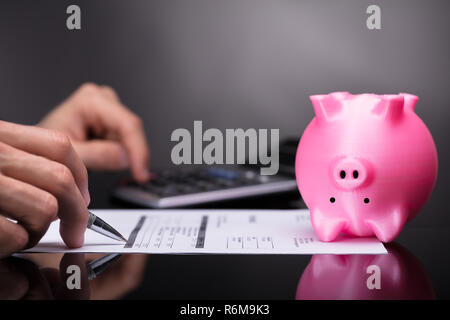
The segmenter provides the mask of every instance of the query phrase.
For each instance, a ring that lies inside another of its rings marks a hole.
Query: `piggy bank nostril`
[[[362,159],[344,158],[338,158],[330,163],[328,175],[331,181],[334,185],[340,189],[351,190],[357,189],[365,186],[371,182],[370,177],[370,165],[366,161]]]

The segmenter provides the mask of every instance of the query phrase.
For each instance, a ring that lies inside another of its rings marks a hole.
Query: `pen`
[[[111,266],[120,256],[120,254],[116,253],[112,253],[114,254],[109,254],[102,257],[89,263],[86,265],[88,276],[88,280],[92,280],[102,273],[105,270]]]
[[[89,213],[89,218],[88,222],[87,227],[88,228],[98,233],[119,241],[122,241],[127,242],[127,240],[117,231],[107,223],[92,213],[92,212],[88,211]]]

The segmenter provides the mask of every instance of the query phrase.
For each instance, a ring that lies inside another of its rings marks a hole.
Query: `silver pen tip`
[[[87,227],[92,230],[99,233],[116,240],[121,241],[128,242],[120,233],[102,219],[90,212],[89,213],[89,219]]]

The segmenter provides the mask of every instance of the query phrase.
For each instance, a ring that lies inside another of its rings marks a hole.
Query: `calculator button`
[[[239,177],[239,173],[229,170],[219,169],[217,168],[207,169],[207,174],[214,177],[226,179],[235,179]]]

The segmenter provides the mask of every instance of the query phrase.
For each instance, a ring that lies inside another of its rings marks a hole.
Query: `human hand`
[[[124,106],[115,92],[109,87],[88,83],[83,85],[59,106],[52,111],[38,124],[42,127],[60,131],[68,135],[76,151],[88,168],[102,170],[118,170],[130,168],[133,176],[138,182],[145,182],[149,177],[148,169],[149,151],[141,119]]]
[[[138,287],[142,280],[148,256],[140,254],[128,254],[120,256],[114,263],[97,277],[89,281],[88,276],[87,263],[100,257],[102,255],[86,255],[78,253],[71,253],[62,255],[56,254],[49,255],[43,254],[36,260],[31,256],[31,260],[14,257],[9,257],[5,259],[0,259],[0,300],[9,299],[69,299],[73,300],[86,299],[117,299]],[[72,265],[76,265],[80,268],[79,279],[80,289],[74,290],[68,287],[67,283],[72,274],[67,272],[67,268]]]
[[[116,299],[121,297],[138,287],[141,283],[143,279],[146,263],[147,265],[148,255],[144,254],[122,254],[119,258],[112,266],[104,271],[101,275],[90,282],[91,295],[91,299],[95,300]]]
[[[0,300],[33,300],[37,299],[41,300],[46,299],[53,299],[53,295],[46,277],[42,274],[37,265],[32,262],[25,259],[14,257],[9,257],[4,259],[0,259]]]
[[[83,244],[85,231],[88,219],[87,207],[90,201],[87,171],[83,163],[72,146],[68,137],[62,133],[42,128],[21,125],[0,121],[0,257],[8,256],[12,253],[35,245],[45,233],[50,223],[60,217],[60,231],[62,238],[68,247],[79,247]],[[14,219],[16,223],[6,218]]]
[[[95,278],[89,281],[88,278],[87,263],[104,256],[100,254],[65,254],[62,258],[59,265],[59,281],[53,282],[51,286],[57,299],[78,299],[107,300],[119,298],[138,287],[142,280],[148,256],[144,254],[126,254],[122,255],[110,266]],[[69,290],[66,285],[67,279],[70,275],[66,271],[69,265],[78,265],[80,268],[80,273],[81,290]],[[80,291],[75,294],[74,291]]]

